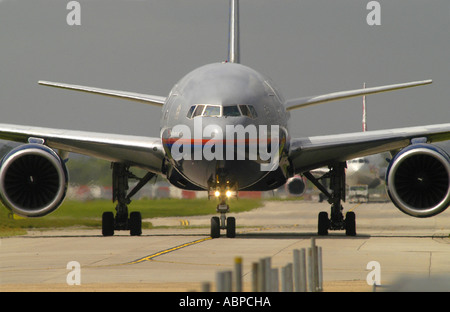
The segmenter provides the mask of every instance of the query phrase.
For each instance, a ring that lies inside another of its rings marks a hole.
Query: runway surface
[[[392,285],[402,276],[423,278],[450,277],[450,215],[448,211],[432,218],[418,219],[407,216],[399,211],[390,203],[344,204],[345,211],[352,210],[356,213],[357,237],[347,237],[343,231],[333,231],[327,236],[317,236],[317,214],[321,211],[330,211],[327,204],[303,201],[273,201],[254,211],[228,215],[237,217],[237,237],[231,240],[224,235],[218,239],[209,239],[209,224],[210,216],[183,218],[176,217],[151,219],[154,225],[167,227],[143,231],[143,235],[139,237],[130,237],[127,232],[118,232],[114,237],[102,237],[100,230],[69,229],[45,231],[32,231],[21,237],[4,238],[0,239],[0,291],[175,291],[200,290],[202,282],[215,282],[217,271],[232,270],[235,257],[242,257],[245,290],[250,290],[251,274],[251,264],[266,256],[271,258],[272,267],[280,268],[293,261],[293,250],[310,247],[311,237],[315,237],[317,246],[322,246],[324,291],[371,291],[372,287],[366,284],[366,278],[370,271],[367,267],[368,262],[377,261],[380,265],[381,285]],[[81,285],[67,285],[67,279],[75,268],[67,266],[72,260],[80,264],[79,274]]]

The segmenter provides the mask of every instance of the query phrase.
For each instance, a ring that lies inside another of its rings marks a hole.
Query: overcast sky
[[[174,84],[190,71],[205,64],[224,61],[227,56],[229,0],[81,0],[81,26],[69,26],[66,21],[68,0],[0,0],[0,123],[7,123],[141,135],[158,136],[160,110],[153,106],[99,96],[39,86],[37,80],[47,80],[166,96]],[[381,26],[369,26],[366,21],[368,0],[240,0],[241,62],[270,77],[287,99],[358,88],[366,81],[367,87],[433,78],[431,85],[367,97],[369,130],[450,122],[450,0],[381,0]],[[361,131],[361,98],[324,104],[294,111],[291,115],[292,135],[296,137]]]

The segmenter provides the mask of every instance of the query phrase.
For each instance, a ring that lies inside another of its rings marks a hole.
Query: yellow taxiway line
[[[171,252],[190,246],[196,244],[212,239],[211,237],[207,237],[205,238],[204,238],[187,243],[158,252],[144,257],[127,263],[125,264],[135,264],[140,263],[146,261],[150,261],[154,258]]]

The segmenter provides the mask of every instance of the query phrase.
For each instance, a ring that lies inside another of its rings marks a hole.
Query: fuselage
[[[289,137],[288,124],[289,114],[283,106],[284,101],[281,95],[270,80],[249,67],[234,63],[214,63],[196,69],[185,76],[173,87],[162,109],[161,128],[161,138],[167,155],[166,174],[171,183],[181,188],[197,190],[205,189],[228,188],[235,190],[270,190],[283,185],[290,174],[287,160]]]

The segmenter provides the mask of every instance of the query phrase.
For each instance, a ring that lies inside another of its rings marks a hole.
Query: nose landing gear
[[[234,217],[226,217],[226,213],[229,212],[229,207],[226,202],[227,198],[231,196],[230,190],[226,192],[222,195],[220,191],[216,191],[216,196],[219,194],[220,202],[217,206],[216,211],[220,214],[220,218],[216,216],[211,218],[211,238],[220,238],[220,230],[226,230],[226,237],[230,238],[234,238],[236,235],[236,221]]]

